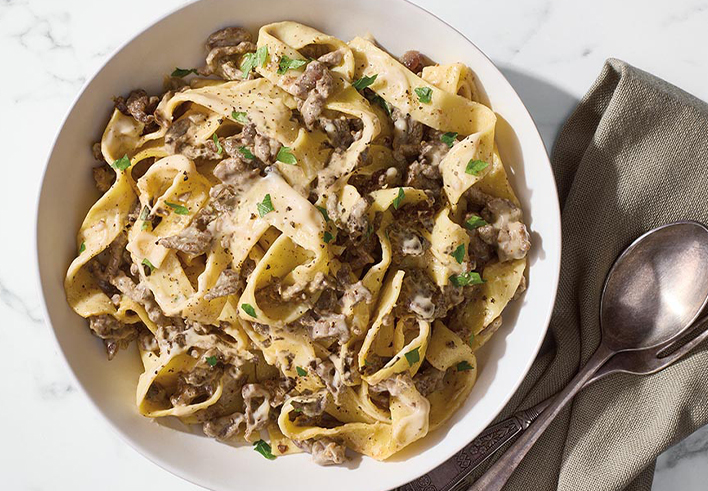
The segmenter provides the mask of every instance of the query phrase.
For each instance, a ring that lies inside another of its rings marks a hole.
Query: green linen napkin
[[[564,126],[555,145],[552,158],[562,212],[562,261],[559,289],[549,330],[551,349],[542,351],[521,387],[498,418],[498,422],[559,392],[592,354],[600,342],[599,307],[601,289],[612,263],[627,245],[650,228],[684,218],[708,223],[708,105],[675,87],[620,60],[609,59],[599,77]],[[650,491],[656,457],[664,450],[708,422],[708,347],[705,343],[676,364],[653,376],[612,375],[581,392],[550,426],[518,468],[504,489],[510,491]],[[407,486],[433,491],[457,465],[440,466],[433,481],[426,476]],[[484,472],[481,468],[472,476],[473,480]]]
[[[555,349],[539,359],[500,419],[519,409],[531,406],[562,389],[594,351],[600,342],[599,310],[600,292],[613,261],[632,240],[653,227],[680,219],[692,219],[708,224],[708,105],[674,86],[620,60],[609,59],[599,77],[562,129],[551,156],[557,183],[562,213],[563,252],[559,290],[549,330],[555,342]],[[653,376],[614,375],[582,391],[546,432],[514,474],[505,489],[512,491],[582,491],[651,490],[655,458],[664,450],[708,422],[708,347],[705,343],[683,360]]]

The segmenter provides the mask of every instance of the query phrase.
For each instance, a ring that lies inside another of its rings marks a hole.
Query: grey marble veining
[[[2,114],[0,141],[5,186],[0,198],[4,223],[0,254],[0,343],[6,351],[1,359],[6,394],[12,394],[12,404],[0,404],[0,416],[6,424],[0,447],[0,488],[12,490],[100,490],[151,489],[194,490],[201,489],[169,474],[137,454],[108,430],[75,385],[58,353],[51,333],[42,320],[33,271],[34,206],[43,165],[59,123],[80,87],[113,49],[185,0],[124,0],[116,10],[115,4],[77,0],[0,0],[0,61],[5,71],[0,81],[0,107]],[[549,149],[564,120],[594,80],[607,57],[618,57],[663,78],[708,101],[708,0],[675,0],[669,4],[658,0],[600,0],[587,4],[555,0],[489,2],[460,0],[414,0],[464,33],[498,64],[529,108]],[[654,491],[696,491],[708,489],[708,428],[704,428],[666,452],[657,462]]]

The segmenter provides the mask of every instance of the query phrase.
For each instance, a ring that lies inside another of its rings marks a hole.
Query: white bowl
[[[120,48],[83,88],[60,129],[44,174],[37,214],[37,256],[45,313],[65,357],[78,382],[106,421],[135,449],[164,468],[188,480],[214,490],[247,489],[313,491],[335,488],[341,491],[384,491],[412,480],[442,463],[482,431],[504,407],[526,374],[545,335],[556,293],[560,260],[560,216],[555,183],[543,143],[529,113],[506,79],[485,55],[457,31],[424,10],[402,0],[293,0],[205,0],[189,5],[163,18]],[[162,78],[175,67],[199,66],[204,59],[203,42],[212,31],[228,25],[242,25],[255,32],[260,25],[280,20],[296,20],[346,40],[370,31],[389,52],[399,55],[409,49],[418,49],[440,63],[461,61],[472,67],[494,111],[498,114],[497,141],[513,185],[521,201],[532,233],[533,246],[530,257],[529,286],[524,298],[507,308],[504,325],[479,357],[479,379],[469,399],[448,424],[385,463],[362,457],[346,467],[320,467],[310,461],[309,455],[294,455],[268,461],[247,446],[235,447],[224,445],[185,429],[176,430],[139,415],[135,406],[135,388],[141,367],[136,351],[123,351],[109,364],[102,345],[89,331],[85,320],[74,314],[66,302],[62,284],[65,272],[76,251],[75,235],[85,214],[98,197],[92,182],[91,143],[99,139],[112,107],[111,97],[141,86],[154,94],[161,89]]]

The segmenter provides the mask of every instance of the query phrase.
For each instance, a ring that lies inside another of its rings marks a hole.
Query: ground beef
[[[206,253],[211,244],[212,238],[212,234],[207,230],[199,230],[196,225],[192,225],[182,230],[178,235],[166,237],[158,239],[158,244],[164,247],[180,251],[195,256]]]
[[[319,123],[321,127],[325,132],[329,138],[331,143],[335,148],[344,149],[350,146],[353,142],[361,137],[362,130],[360,127],[360,120],[353,120],[342,116],[334,119],[324,118],[320,118]]]
[[[426,56],[415,50],[411,50],[404,53],[400,58],[400,62],[405,66],[411,71],[416,74],[422,72],[423,68],[431,64],[430,60]]]
[[[259,384],[247,384],[243,386],[242,395],[244,400],[245,410],[246,426],[245,433],[247,440],[251,441],[257,436],[260,431],[266,428],[269,420],[271,395],[269,391]]]
[[[311,362],[310,367],[320,378],[325,385],[327,389],[332,395],[336,403],[338,403],[342,392],[345,387],[341,376],[334,364],[331,360],[327,359],[323,360],[317,359]]]
[[[243,27],[227,27],[214,32],[207,38],[206,45],[207,50],[211,50],[218,47],[233,46],[237,46],[243,42],[251,42],[253,39],[251,33]]]
[[[185,373],[181,373],[178,377],[177,385],[175,391],[170,397],[170,401],[174,407],[190,405],[194,403],[206,400],[213,395],[217,388],[219,380],[222,374],[222,370],[216,367],[195,367],[192,371]]]
[[[244,282],[241,277],[239,272],[232,269],[225,269],[219,276],[215,285],[205,294],[204,299],[209,300],[238,293],[244,286]]]
[[[324,108],[326,99],[330,96],[334,88],[334,80],[326,65],[318,61],[313,61],[309,63],[304,71],[289,88],[289,92],[303,101],[299,105],[299,110],[308,129],[313,129],[321,113]]]
[[[239,434],[243,425],[245,424],[245,417],[242,413],[237,412],[224,416],[215,418],[205,422],[203,425],[203,430],[206,435],[221,441],[227,441],[233,438]]]
[[[113,171],[108,164],[104,163],[103,165],[93,168],[93,176],[95,183],[97,189],[102,193],[104,193],[108,191],[115,181],[116,176],[114,171]]]
[[[443,380],[446,373],[431,366],[430,366],[420,371],[412,378],[418,392],[427,397],[431,393],[443,389]]]
[[[220,160],[221,156],[218,152],[216,146],[212,140],[204,142],[198,142],[196,139],[196,132],[200,125],[203,125],[206,120],[206,116],[199,113],[195,113],[174,122],[168,129],[165,135],[165,146],[168,152],[173,153],[181,154],[192,160],[199,159]]]
[[[88,317],[90,330],[98,337],[103,340],[109,360],[113,359],[119,349],[127,347],[132,340],[136,339],[138,335],[138,331],[135,325],[122,323],[112,316],[107,314]]]
[[[403,281],[401,292],[394,311],[394,317],[401,318],[414,316],[428,321],[446,316],[449,311],[463,301],[465,297],[463,288],[453,286],[449,283],[442,290],[432,281],[426,272],[420,269],[411,269],[406,271]]]
[[[400,111],[395,107],[391,114],[394,125],[392,146],[394,151],[394,155],[397,159],[403,160],[420,155],[420,146],[423,136],[423,125],[419,122],[415,121],[411,116]]]
[[[142,89],[132,90],[127,99],[120,96],[113,98],[115,106],[123,115],[131,116],[136,120],[141,123],[148,125],[155,122],[154,112],[159,102],[158,96],[148,96],[145,90]]]
[[[302,450],[311,454],[314,462],[322,466],[340,464],[347,460],[346,453],[346,447],[342,444],[328,437],[324,437],[317,440],[312,439],[301,441],[292,441],[296,446]]]
[[[477,229],[482,240],[488,244],[495,246],[500,261],[504,262],[525,257],[530,248],[529,234],[523,221],[522,210],[509,201],[499,198],[493,198],[487,204],[480,214],[489,224]]]

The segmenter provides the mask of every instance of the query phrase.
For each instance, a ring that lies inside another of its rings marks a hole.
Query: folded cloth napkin
[[[552,160],[562,212],[562,260],[559,290],[549,330],[556,349],[538,358],[527,379],[499,419],[509,416],[512,412],[535,404],[560,390],[592,354],[600,342],[599,307],[602,285],[614,260],[630,242],[649,229],[675,220],[690,219],[708,224],[708,105],[674,86],[620,60],[609,59],[599,77],[562,129],[553,151]],[[708,347],[705,343],[680,362],[653,376],[614,375],[582,391],[546,432],[519,467],[505,489],[512,491],[582,491],[651,490],[655,458],[670,446],[708,422]]]
[[[507,418],[515,411],[532,406],[561,390],[596,349],[600,340],[599,312],[600,294],[606,276],[614,260],[630,242],[649,229],[675,220],[692,219],[708,224],[708,104],[647,73],[616,59],[609,59],[600,76],[563,127],[551,157],[562,210],[563,251],[559,290],[549,330],[554,347],[538,357],[528,376],[497,421]],[[708,347],[705,343],[680,362],[653,376],[613,375],[583,390],[542,436],[504,488],[510,491],[582,491],[651,490],[655,458],[671,445],[708,422]]]

